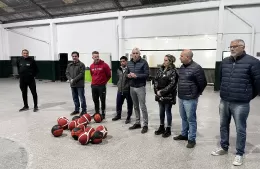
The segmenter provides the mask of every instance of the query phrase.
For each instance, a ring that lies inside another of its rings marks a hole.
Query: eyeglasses
[[[242,45],[236,45],[234,46],[230,46],[229,49],[235,48],[234,49],[239,47],[240,46],[244,46]]]

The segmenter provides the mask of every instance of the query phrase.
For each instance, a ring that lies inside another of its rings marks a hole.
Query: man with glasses
[[[243,164],[243,156],[245,152],[246,136],[247,119],[249,114],[250,108],[250,101],[256,97],[260,92],[260,61],[252,56],[246,54],[245,49],[245,42],[241,39],[236,39],[231,42],[230,46],[231,56],[224,59],[221,64],[220,71],[220,94],[221,100],[219,105],[220,123],[220,143],[221,147],[210,153],[215,156],[223,155],[228,153],[229,145],[230,125],[231,117],[233,116],[235,122],[237,135],[236,142],[236,155],[232,165],[238,166]]]
[[[85,65],[79,59],[79,53],[77,52],[72,52],[71,57],[72,55],[73,62],[68,64],[66,71],[66,76],[70,83],[73,99],[75,107],[75,109],[71,114],[71,115],[75,115],[79,113],[80,106],[79,97],[81,101],[81,106],[82,112],[81,110],[80,116],[81,116],[86,113],[87,113],[87,107],[85,97]]]
[[[146,81],[149,76],[149,66],[146,60],[142,59],[140,55],[140,51],[137,47],[132,50],[132,58],[128,63],[129,72],[128,77],[130,80],[130,92],[134,107],[136,116],[136,122],[133,126],[129,128],[130,130],[137,129],[141,128],[140,119],[140,112],[139,103],[141,108],[143,117],[143,128],[141,132],[142,133],[146,133],[148,130],[148,116],[146,104]]]
[[[125,123],[126,124],[130,123],[131,115],[132,115],[133,105],[132,99],[130,95],[130,91],[129,80],[127,77],[129,70],[127,66],[127,63],[128,59],[126,56],[122,56],[120,59],[120,63],[121,65],[117,71],[118,81],[117,85],[118,87],[117,97],[116,108],[117,113],[115,117],[111,120],[115,121],[121,119],[122,107],[123,104],[125,99],[127,100],[127,117]]]

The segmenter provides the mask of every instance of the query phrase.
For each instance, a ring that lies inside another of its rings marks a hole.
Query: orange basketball
[[[68,127],[69,130],[73,130],[76,126],[77,128],[77,124],[78,125],[76,120],[72,120],[74,121],[69,122]]]
[[[91,118],[90,114],[86,113],[87,114],[83,114],[82,117],[86,119],[89,124],[91,122]]]
[[[81,128],[84,132],[86,128],[86,125],[84,124],[80,124],[76,127],[79,128]]]
[[[103,133],[97,130],[98,131],[93,132],[91,135],[91,142],[94,144],[98,144],[102,143],[103,137]]]
[[[103,120],[102,117],[100,113],[96,113],[94,116],[94,121],[97,123],[103,122],[101,121]]]
[[[69,120],[65,117],[61,116],[63,117],[59,117],[57,120],[58,125],[60,125],[63,129],[67,129],[68,128]]]
[[[87,127],[85,130],[85,132],[88,132],[90,137],[91,137],[91,135],[94,131],[95,133],[95,129],[91,127]]]
[[[71,136],[76,140],[78,140],[79,135],[85,131],[80,128],[76,128],[78,127],[74,128],[71,132]]]
[[[78,141],[83,145],[89,144],[88,143],[90,139],[90,136],[88,132],[83,132],[83,134],[82,132],[78,138]]]
[[[59,125],[54,125],[51,130],[52,133],[54,137],[58,137],[62,135],[63,133],[63,128]]]
[[[82,116],[77,120],[78,124],[86,124],[84,125],[88,124],[88,120],[84,117]]]
[[[96,131],[99,131],[103,133],[103,139],[107,137],[107,134],[108,132],[106,127],[102,125],[98,126],[96,129]]]

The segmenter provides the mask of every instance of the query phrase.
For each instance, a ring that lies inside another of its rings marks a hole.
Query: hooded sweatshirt
[[[97,86],[106,85],[107,83],[111,77],[111,72],[110,68],[103,60],[99,60],[99,62],[97,63],[92,63],[90,66],[90,71],[92,78],[92,83],[90,84]]]

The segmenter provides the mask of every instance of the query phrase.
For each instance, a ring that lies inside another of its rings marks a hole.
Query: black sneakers
[[[188,140],[188,143],[186,147],[189,148],[194,148],[194,147],[196,144],[196,142],[194,141]]]
[[[112,121],[116,121],[121,119],[122,118],[118,115],[116,115],[113,119],[112,117]]]
[[[29,110],[29,107],[27,106],[25,106],[18,111],[20,112]]]
[[[160,125],[159,129],[155,131],[155,135],[160,135],[164,133],[165,131],[164,125]]]
[[[74,115],[79,114],[79,111],[74,111],[69,115]]]
[[[164,133],[163,132],[162,137],[166,138],[170,136],[171,134],[171,127],[166,127],[166,129]]]
[[[148,129],[148,126],[144,126],[142,130],[141,131],[142,134],[147,133]]]
[[[132,130],[141,128],[141,124],[134,124],[133,126],[129,127],[129,130]]]
[[[38,106],[34,107],[33,111],[36,112],[39,110]]]
[[[181,135],[179,135],[177,136],[172,139],[177,140],[183,140],[187,141],[188,139],[189,138]]]

